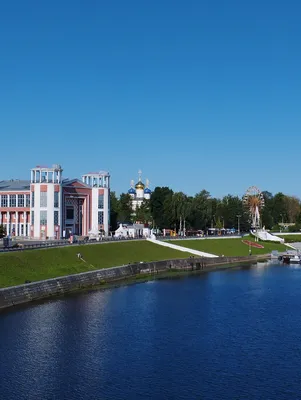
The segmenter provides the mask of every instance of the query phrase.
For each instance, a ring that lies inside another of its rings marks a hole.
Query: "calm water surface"
[[[114,289],[103,292],[97,291],[0,314],[0,400],[89,399],[121,400],[128,399],[230,399],[301,399],[301,268],[296,267],[268,266],[263,265],[251,268],[205,274],[197,277],[153,282]]]

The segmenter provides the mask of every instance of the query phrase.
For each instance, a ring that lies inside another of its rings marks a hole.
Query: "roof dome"
[[[144,193],[147,194],[151,194],[152,192],[149,188],[145,188]]]
[[[144,189],[145,187],[146,186],[142,183],[144,182],[139,181],[135,186],[136,189]]]
[[[135,194],[136,193],[135,189],[131,187],[128,191],[128,194]]]

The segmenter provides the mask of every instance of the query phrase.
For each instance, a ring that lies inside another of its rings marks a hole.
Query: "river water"
[[[144,399],[215,399],[265,399],[301,399],[301,268],[260,264],[255,267],[216,272],[178,279],[164,280],[81,294],[0,314],[0,400],[97,399],[113,400]]]

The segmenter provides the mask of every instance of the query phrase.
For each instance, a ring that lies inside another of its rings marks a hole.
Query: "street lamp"
[[[240,235],[240,221],[241,215],[236,215],[236,216],[238,219],[238,235]]]

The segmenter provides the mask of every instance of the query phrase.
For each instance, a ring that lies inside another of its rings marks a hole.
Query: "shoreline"
[[[161,279],[172,279],[214,271],[236,268],[245,264],[251,264],[261,261],[265,261],[269,259],[269,255],[259,255],[255,256],[236,257],[200,258],[193,257],[185,259],[167,260],[147,263],[131,264],[92,271],[49,279],[0,289],[0,311],[8,310],[23,304],[36,303],[47,300],[60,298],[66,295],[73,295],[77,293],[95,290],[106,290],[121,286]]]

